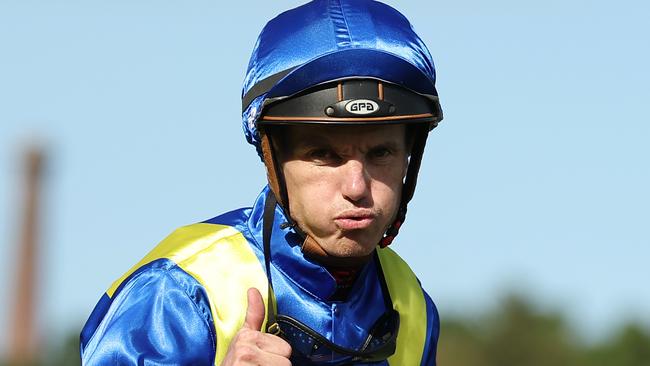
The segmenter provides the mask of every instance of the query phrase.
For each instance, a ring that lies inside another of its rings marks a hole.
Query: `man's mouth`
[[[351,211],[346,211],[340,214],[334,218],[335,224],[342,230],[352,230],[363,229],[367,228],[372,225],[376,217],[376,216],[372,211],[368,210],[349,210]]]

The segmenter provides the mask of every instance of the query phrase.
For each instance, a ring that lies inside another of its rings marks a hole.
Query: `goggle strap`
[[[280,315],[278,319],[285,325],[289,325],[299,330],[310,337],[318,343],[339,354],[355,358],[359,360],[366,359],[371,355],[377,352],[377,350],[368,351],[367,349],[374,334],[370,333],[360,350],[348,349],[331,342],[322,335],[292,317],[284,315]],[[382,359],[386,358],[394,353],[393,345],[387,344],[381,347],[391,350],[389,355]],[[397,326],[399,326],[399,318],[396,319]],[[397,333],[393,333],[393,337],[396,337]]]

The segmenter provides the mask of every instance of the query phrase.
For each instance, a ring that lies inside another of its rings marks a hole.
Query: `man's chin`
[[[363,257],[367,256],[372,253],[376,246],[378,241],[377,242],[368,240],[364,241],[355,240],[355,238],[350,238],[345,236],[330,248],[324,248],[328,254],[333,256],[340,257]]]

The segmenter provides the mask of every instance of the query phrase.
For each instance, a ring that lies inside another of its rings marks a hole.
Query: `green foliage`
[[[613,337],[606,343],[592,348],[585,354],[586,364],[597,366],[617,365],[618,366],[631,366],[650,365],[650,334],[646,333],[638,325],[632,324],[627,324]]]
[[[559,313],[538,311],[520,296],[512,295],[506,297],[495,311],[484,314],[476,319],[443,319],[438,349],[438,364],[448,366],[547,366],[564,365],[587,366],[650,366],[650,334],[635,324],[628,324],[612,337],[600,344],[590,346],[585,344],[572,332],[563,316]]]
[[[79,355],[80,345],[80,340],[78,332],[75,331],[67,336],[59,346],[59,347],[52,352],[52,357],[51,362],[47,363],[49,365],[54,365],[59,366],[68,365],[72,366],[81,365],[80,354]]]
[[[37,359],[30,362],[11,362],[0,359],[0,366],[72,366],[81,365],[81,362],[79,352],[79,332],[75,329],[66,336],[60,339],[56,343],[50,344],[46,351],[34,356]]]

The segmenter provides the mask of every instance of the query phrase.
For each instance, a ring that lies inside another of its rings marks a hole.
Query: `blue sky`
[[[438,88],[446,118],[430,137],[417,190],[404,229],[393,246],[413,267],[443,314],[475,313],[498,305],[499,296],[513,288],[528,294],[546,309],[564,309],[584,335],[598,337],[624,320],[639,319],[649,325],[650,193],[650,129],[646,103],[650,95],[648,3],[640,1],[462,1],[450,2],[386,1],[404,13],[430,48],[438,71]],[[7,326],[7,302],[11,295],[21,182],[20,151],[28,143],[42,143],[48,154],[43,213],[40,312],[44,330],[56,332],[81,325],[106,287],[175,227],[209,218],[229,209],[250,205],[265,181],[262,165],[243,137],[240,124],[240,90],[248,58],[259,31],[270,17],[302,1],[209,2],[115,1],[66,1],[0,1],[0,299],[0,325]]]

